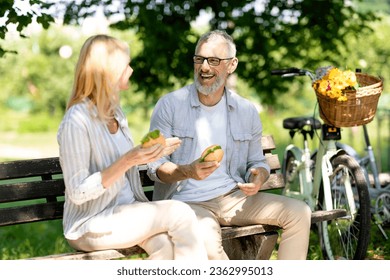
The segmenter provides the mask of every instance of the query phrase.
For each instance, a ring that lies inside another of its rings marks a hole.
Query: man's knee
[[[312,212],[310,207],[303,201],[295,199],[291,199],[290,208],[290,213],[292,213],[296,220],[303,224],[307,224],[310,225],[311,223],[311,214]]]
[[[300,205],[298,207],[299,210],[298,211],[302,217],[306,217],[305,218],[310,220],[311,218],[311,214],[312,212],[310,207],[303,201],[299,201],[300,203]]]

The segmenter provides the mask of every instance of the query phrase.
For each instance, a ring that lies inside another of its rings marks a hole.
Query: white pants
[[[228,258],[222,247],[221,232],[220,225],[230,226],[231,225],[241,226],[259,224],[267,224],[279,226],[283,230],[278,250],[278,259],[285,259],[302,260],[306,259],[308,249],[311,223],[311,210],[309,206],[302,201],[284,196],[261,192],[251,196],[247,196],[238,189],[235,189],[227,194],[205,202],[194,202],[188,203],[197,215],[200,223],[208,254],[209,259],[228,259]]]
[[[75,249],[85,251],[89,251],[126,248],[137,245],[143,248],[149,254],[149,259],[158,260],[207,260],[207,255],[203,240],[202,240],[197,219],[194,213],[190,207],[184,203],[177,201],[161,201],[129,204],[116,207],[113,214],[111,225],[109,230],[110,234],[87,233],[77,240],[68,240],[69,244]]]

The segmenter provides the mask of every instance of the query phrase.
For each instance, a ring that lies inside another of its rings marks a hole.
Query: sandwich
[[[160,131],[157,129],[149,132],[142,138],[141,143],[142,148],[148,148],[154,145],[159,144],[163,145],[164,147],[166,144],[165,138]]]
[[[220,145],[212,145],[205,149],[201,155],[200,163],[201,162],[206,162],[215,161],[220,162],[222,159],[224,155],[224,151],[222,149]]]

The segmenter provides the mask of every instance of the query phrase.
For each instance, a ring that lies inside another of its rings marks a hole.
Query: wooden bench
[[[59,219],[63,217],[64,190],[65,188],[58,157],[46,158],[4,162],[0,163],[0,227],[20,224]],[[222,227],[223,245],[230,259],[269,259],[275,247],[277,241],[279,228],[271,225],[252,225],[241,227]],[[41,257],[36,257],[32,259],[59,259],[63,260],[74,259],[78,260],[95,259],[116,259],[145,253],[140,247],[136,246],[127,249],[109,250],[90,252],[72,252]],[[272,136],[264,136],[262,140],[265,155],[272,171],[265,188],[269,190],[284,187],[283,177],[280,171],[280,164],[278,156],[271,153],[276,147]],[[320,221],[333,219],[337,217],[345,216],[345,211],[317,211],[312,214],[312,224]],[[139,169],[142,184],[148,197],[151,198],[153,189],[153,183],[146,174],[146,167],[142,165]]]

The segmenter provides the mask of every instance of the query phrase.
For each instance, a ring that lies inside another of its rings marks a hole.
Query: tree
[[[98,8],[102,9],[108,19],[115,15],[124,15],[122,19],[113,23],[111,27],[123,30],[131,29],[136,31],[143,44],[142,50],[132,61],[137,68],[132,79],[140,91],[145,91],[151,105],[165,92],[189,81],[193,72],[192,58],[196,41],[199,35],[197,29],[192,25],[202,10],[211,16],[208,23],[210,29],[218,28],[226,30],[236,41],[240,63],[237,70],[240,78],[245,80],[261,99],[263,104],[272,104],[277,101],[279,92],[286,92],[287,85],[270,77],[270,69],[290,66],[314,68],[325,62],[336,65],[346,65],[349,59],[341,54],[348,53],[347,37],[360,35],[369,30],[368,24],[378,18],[370,12],[360,12],[354,6],[345,4],[350,2],[338,0],[321,1],[275,0],[262,1],[248,0],[222,0],[218,1],[202,0],[183,1],[173,0],[73,0],[69,1],[50,1],[44,5],[41,1],[30,1],[42,5],[42,16],[48,7],[55,8],[53,15],[62,17],[65,24],[79,24],[81,20],[94,14]],[[52,19],[49,12],[45,17],[41,16],[39,20],[47,25]]]
[[[0,39],[4,40],[11,24],[15,24],[18,32],[20,33],[20,36],[25,37],[23,32],[27,26],[35,20],[39,23],[46,29],[49,27],[51,22],[54,22],[54,18],[49,14],[45,12],[54,4],[52,3],[44,3],[43,1],[35,0],[29,0],[27,6],[26,2],[24,6],[25,10],[20,0],[18,4],[17,1],[10,0],[0,0],[0,13],[1,17],[0,19],[4,20],[3,26],[0,23]],[[8,52],[15,53],[15,51],[3,49],[3,48],[0,44],[0,58],[4,56]]]
[[[99,1],[82,1],[78,6],[74,0],[65,5],[64,23],[74,23],[92,13],[91,4],[102,7],[107,17],[120,13],[125,15],[124,19],[114,23],[113,27],[124,30],[134,27],[143,43],[143,50],[132,62],[138,67],[134,74],[134,80],[141,89],[146,91],[147,95],[155,100],[168,88],[173,88],[178,81],[182,84],[192,77],[192,57],[198,36],[197,32],[191,25],[199,15],[200,11],[206,11],[210,16],[209,25],[211,29],[217,28],[224,29],[233,36],[237,44],[239,63],[237,73],[253,88],[264,103],[274,104],[284,85],[270,77],[270,69],[288,66],[307,67],[312,68],[324,61],[337,65],[342,61],[344,66],[347,58],[339,56],[348,46],[346,39],[348,34],[360,35],[369,29],[367,24],[377,18],[370,12],[363,13],[339,0],[319,1],[298,1],[276,0],[262,1],[244,0],[220,1],[198,0],[190,1],[168,0],[136,0],[121,1],[114,9],[112,0],[103,0]]]

